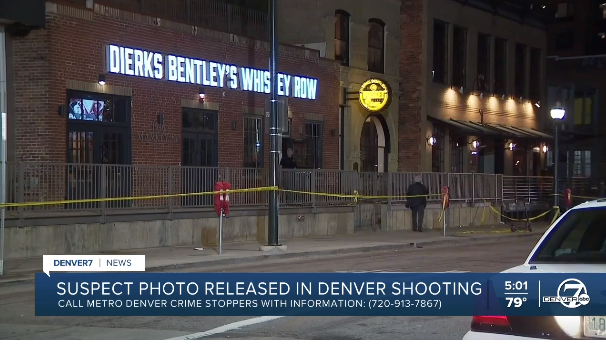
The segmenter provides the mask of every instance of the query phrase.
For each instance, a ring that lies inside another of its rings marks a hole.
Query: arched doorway
[[[360,141],[361,163],[361,172],[387,172],[387,153],[386,149],[389,149],[389,135],[387,129],[386,123],[381,115],[370,115],[365,121],[362,128],[362,132]]]

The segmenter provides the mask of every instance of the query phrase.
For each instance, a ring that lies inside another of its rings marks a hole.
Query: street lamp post
[[[559,130],[560,122],[565,118],[566,112],[559,102],[558,102],[555,107],[550,110],[550,115],[554,122],[555,128],[555,133],[554,156],[554,206],[559,207],[559,191],[558,187],[559,175]]]

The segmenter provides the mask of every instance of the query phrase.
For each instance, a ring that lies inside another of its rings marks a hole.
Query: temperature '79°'
[[[512,305],[516,308],[520,308],[524,302],[528,301],[526,297],[506,297],[507,304],[507,308],[510,308]]]

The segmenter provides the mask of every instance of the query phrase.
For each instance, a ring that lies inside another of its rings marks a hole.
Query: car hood
[[[606,265],[602,264],[531,264],[533,265],[523,264],[503,271],[500,273],[606,273]]]

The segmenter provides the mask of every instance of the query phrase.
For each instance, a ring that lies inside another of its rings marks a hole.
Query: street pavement
[[[34,286],[26,283],[8,283],[0,286],[0,339],[147,339],[332,339],[461,339],[468,329],[471,318],[467,317],[246,317],[36,317],[34,309]],[[498,272],[522,263],[539,238],[515,238],[493,242],[480,242],[463,245],[429,245],[423,248],[318,257],[304,257],[273,262],[262,262],[240,265],[179,269],[178,272],[198,273],[205,272]]]

